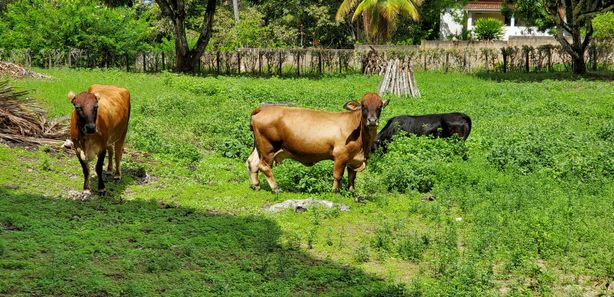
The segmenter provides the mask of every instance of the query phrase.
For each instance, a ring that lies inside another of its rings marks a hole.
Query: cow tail
[[[466,140],[468,137],[472,128],[472,122],[470,117],[466,115],[464,115],[465,118],[468,124],[468,128],[465,134],[464,139]]]

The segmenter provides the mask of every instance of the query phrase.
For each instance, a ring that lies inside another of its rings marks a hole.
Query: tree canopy
[[[605,0],[532,0],[507,0],[506,3],[513,4],[513,10],[514,14],[529,24],[537,26],[541,30],[546,30],[554,28],[554,35],[564,49],[572,58],[573,64],[572,68],[574,73],[581,74],[586,72],[586,64],[584,58],[584,54],[591,41],[594,30],[593,25],[593,19],[597,14],[614,10],[614,2]]]

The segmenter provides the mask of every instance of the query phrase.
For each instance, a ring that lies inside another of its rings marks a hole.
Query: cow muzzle
[[[367,118],[366,124],[368,125],[366,126],[378,126],[379,122],[379,119],[377,118]]]
[[[84,127],[83,132],[86,134],[92,134],[96,133],[96,125],[94,124],[86,124]]]

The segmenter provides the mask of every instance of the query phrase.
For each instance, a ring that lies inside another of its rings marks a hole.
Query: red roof
[[[502,5],[502,1],[471,1],[465,5],[465,9],[468,10],[473,10],[492,11],[498,11],[500,10]]]

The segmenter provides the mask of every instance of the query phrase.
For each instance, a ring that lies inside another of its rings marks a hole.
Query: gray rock
[[[286,209],[294,209],[292,210],[301,209],[306,209],[307,206],[313,205],[317,205],[322,206],[328,208],[338,207],[340,211],[349,211],[349,206],[340,203],[336,204],[330,201],[326,200],[318,200],[311,197],[307,199],[297,200],[289,200],[269,206],[266,210],[270,212],[278,212],[282,211]]]

